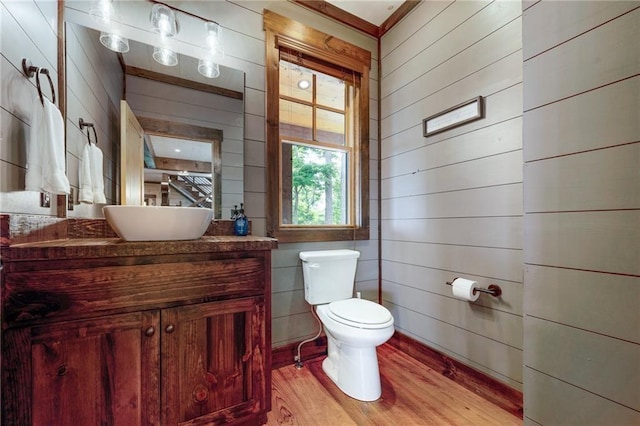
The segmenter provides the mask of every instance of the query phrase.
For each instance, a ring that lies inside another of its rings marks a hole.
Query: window
[[[369,52],[309,28],[290,34],[292,28],[300,29],[301,25],[266,10],[264,14],[267,46],[267,175],[267,233],[283,242],[306,241],[333,241],[369,238],[368,160],[368,73],[370,62]]]

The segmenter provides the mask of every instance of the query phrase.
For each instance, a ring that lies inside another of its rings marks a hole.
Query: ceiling
[[[404,0],[326,0],[329,3],[377,26],[381,26],[404,2]]]

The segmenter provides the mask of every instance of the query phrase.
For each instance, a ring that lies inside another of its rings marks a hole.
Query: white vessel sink
[[[212,219],[213,209],[187,207],[153,206],[107,205],[102,208],[106,221],[121,238],[127,241],[158,241],[199,239],[205,232]]]

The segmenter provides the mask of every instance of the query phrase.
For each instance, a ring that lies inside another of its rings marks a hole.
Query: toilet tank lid
[[[304,261],[313,262],[333,260],[346,259],[359,258],[360,252],[352,250],[342,249],[332,250],[308,251],[300,252],[299,255],[300,259]]]

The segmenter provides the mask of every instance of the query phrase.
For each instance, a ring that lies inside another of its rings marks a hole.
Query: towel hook
[[[36,80],[36,84],[40,100],[44,107],[44,98],[41,87],[39,79],[39,74],[44,74],[47,76],[50,86],[52,97],[52,102],[54,105],[56,100],[55,89],[48,69],[44,68],[40,68],[32,65],[29,59],[23,57],[22,62],[22,68],[25,75],[29,78],[33,77],[35,74]]]
[[[85,122],[83,118],[79,118],[79,122],[80,130],[82,131],[85,127],[89,128],[89,127],[93,130],[94,138],[94,142],[96,146],[98,145],[97,132],[96,132],[94,124],[89,122]],[[87,136],[89,144],[91,144],[90,133],[89,135],[89,131],[87,128]]]

